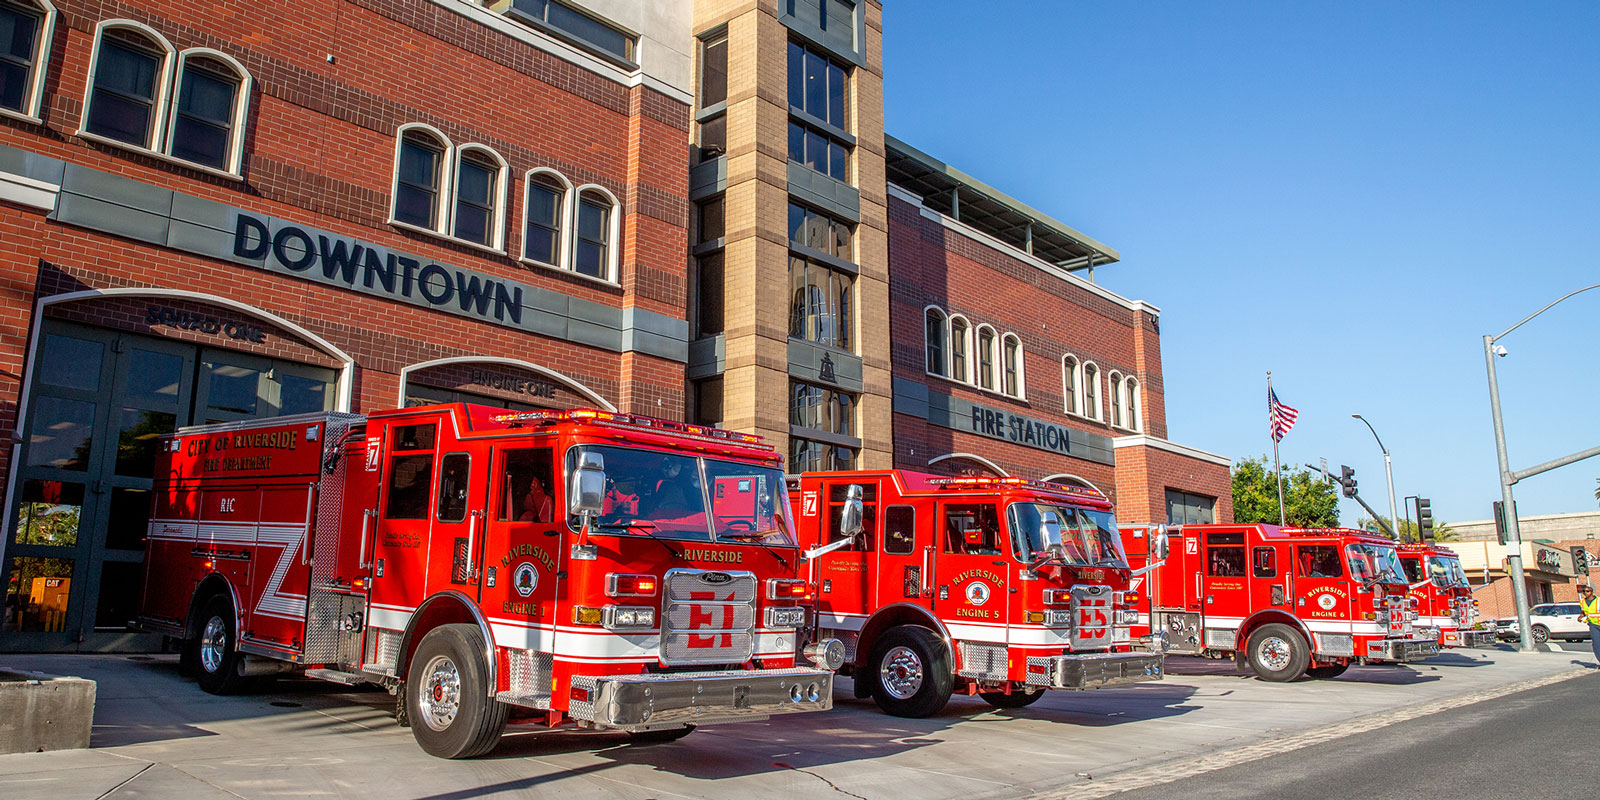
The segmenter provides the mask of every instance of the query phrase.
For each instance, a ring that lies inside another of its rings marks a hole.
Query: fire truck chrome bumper
[[[715,671],[650,675],[582,676],[573,678],[573,690],[588,689],[590,702],[570,701],[569,714],[575,719],[593,723],[596,727],[634,731],[650,730],[684,724],[700,725],[757,720],[780,714],[828,710],[832,708],[833,672],[810,668],[795,668],[751,671]]]
[[[1440,649],[1439,643],[1434,640],[1412,639],[1387,639],[1368,643],[1368,657],[1393,662],[1406,662],[1418,660],[1437,655]]]
[[[1494,648],[1497,644],[1497,638],[1495,632],[1491,630],[1465,630],[1460,632],[1461,642],[1460,646],[1468,648]]]
[[[1145,652],[1074,654],[1045,657],[1030,657],[1028,667],[1029,683],[1063,689],[1093,689],[1162,679],[1164,671],[1164,655]]]

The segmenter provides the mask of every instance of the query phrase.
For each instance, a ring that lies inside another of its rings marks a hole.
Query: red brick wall
[[[0,144],[78,164],[614,307],[634,306],[684,318],[689,107],[652,89],[609,81],[431,3],[402,0],[290,0],[261,4],[94,0],[60,0],[39,125],[0,118]],[[355,406],[358,410],[393,406],[404,365],[450,356],[495,355],[529,360],[579,380],[625,409],[677,418],[683,408],[683,365],[654,357],[613,353],[48,222],[36,211],[0,206],[0,435],[13,435],[34,296],[87,288],[138,287],[184,288],[224,296],[270,311],[327,339],[356,360]],[[96,24],[110,18],[136,19],[160,32],[175,48],[212,47],[240,60],[254,78],[241,181],[225,179],[161,159],[77,138]],[[510,164],[505,257],[385,225],[389,207],[396,129],[409,121],[433,124],[459,145],[477,142],[494,148]],[[523,174],[532,167],[555,167],[576,184],[599,183],[623,201],[620,287],[520,264]],[[62,308],[63,315],[114,321],[128,315],[127,301],[120,306]]]
[[[1109,374],[1114,371],[1139,379],[1144,433],[1159,438],[1167,437],[1158,318],[1143,310],[1129,308],[1042,271],[1003,250],[943,226],[893,194],[889,202],[891,350],[894,376],[926,384],[930,390],[1106,437],[1129,435],[1109,425]],[[896,465],[954,474],[982,466],[966,460],[927,465],[928,458],[955,452],[977,453],[1013,475],[1037,479],[1066,472],[1086,480],[1110,495],[1127,521],[1164,521],[1166,487],[1218,497],[1218,521],[1232,521],[1228,467],[1142,447],[1117,449],[1115,467],[944,428],[901,413],[894,417]],[[929,304],[966,317],[974,329],[985,323],[1020,337],[1024,352],[1025,401],[925,374],[924,310]],[[1068,353],[1099,366],[1103,422],[1065,412],[1061,358]]]

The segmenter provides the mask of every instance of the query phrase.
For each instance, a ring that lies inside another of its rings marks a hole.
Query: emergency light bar
[[[590,409],[575,409],[571,410],[539,410],[497,415],[490,418],[494,421],[509,425],[538,424],[550,424],[562,422],[578,422],[610,426],[662,431],[739,444],[763,447],[770,450],[772,446],[762,444],[762,437],[709,426],[691,424],[639,415]]]
[[[1018,477],[972,477],[931,479],[929,483],[945,489],[956,489],[977,487],[1004,486],[1026,487],[1059,494],[1084,496],[1099,499],[1105,498],[1098,490],[1082,487],[1075,487]]]

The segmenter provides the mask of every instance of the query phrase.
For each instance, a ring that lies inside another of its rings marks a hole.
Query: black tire
[[[449,624],[433,629],[424,636],[411,659],[405,686],[406,714],[414,737],[424,751],[437,757],[453,759],[478,757],[493,749],[501,737],[509,716],[509,706],[488,696],[488,666],[485,661],[486,642],[479,627],[469,624]]]
[[[950,652],[942,640],[927,628],[907,625],[889,629],[874,646],[868,667],[873,699],[885,713],[900,717],[921,718],[936,713],[947,704],[953,689],[954,677]]]
[[[190,658],[194,666],[196,683],[206,692],[216,695],[236,694],[248,688],[250,680],[239,674],[242,656],[237,649],[238,626],[232,604],[226,596],[218,595],[210,598],[202,604],[194,637],[186,642],[186,649],[192,653]]]
[[[1259,628],[1250,635],[1247,647],[1247,660],[1252,670],[1261,679],[1274,682],[1286,682],[1294,680],[1305,674],[1310,660],[1309,649],[1305,640],[1300,633],[1290,626],[1279,623],[1270,623]]]
[[[1314,679],[1324,680],[1336,678],[1344,673],[1348,667],[1346,663],[1307,668],[1306,675]]]
[[[1012,709],[1026,707],[1041,699],[1046,693],[1041,689],[1030,693],[1025,689],[1013,686],[1013,691],[1009,694],[1002,692],[979,692],[979,696],[986,702],[998,709]]]
[[[1535,642],[1542,643],[1547,642],[1550,638],[1550,631],[1546,626],[1537,624],[1532,626],[1532,637]]]
[[[647,745],[673,742],[685,737],[695,730],[695,726],[688,725],[679,728],[655,730],[639,732],[630,732],[629,736],[633,743]]]

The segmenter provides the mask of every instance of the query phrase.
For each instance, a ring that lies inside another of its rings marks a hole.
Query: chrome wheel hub
[[[227,627],[221,616],[212,616],[204,626],[200,640],[199,654],[202,667],[208,673],[216,673],[221,669],[223,656],[226,651],[228,634]]]
[[[458,669],[449,656],[439,655],[432,658],[424,668],[420,685],[419,706],[424,723],[434,731],[444,731],[452,724],[460,708],[461,681]]]
[[[897,646],[886,653],[880,666],[880,678],[882,686],[892,697],[902,700],[909,699],[917,693],[923,683],[924,667],[919,656],[912,649],[902,646]]]
[[[1260,659],[1263,665],[1272,671],[1280,671],[1288,667],[1290,663],[1292,652],[1290,644],[1280,637],[1273,636],[1265,639],[1260,650]]]

